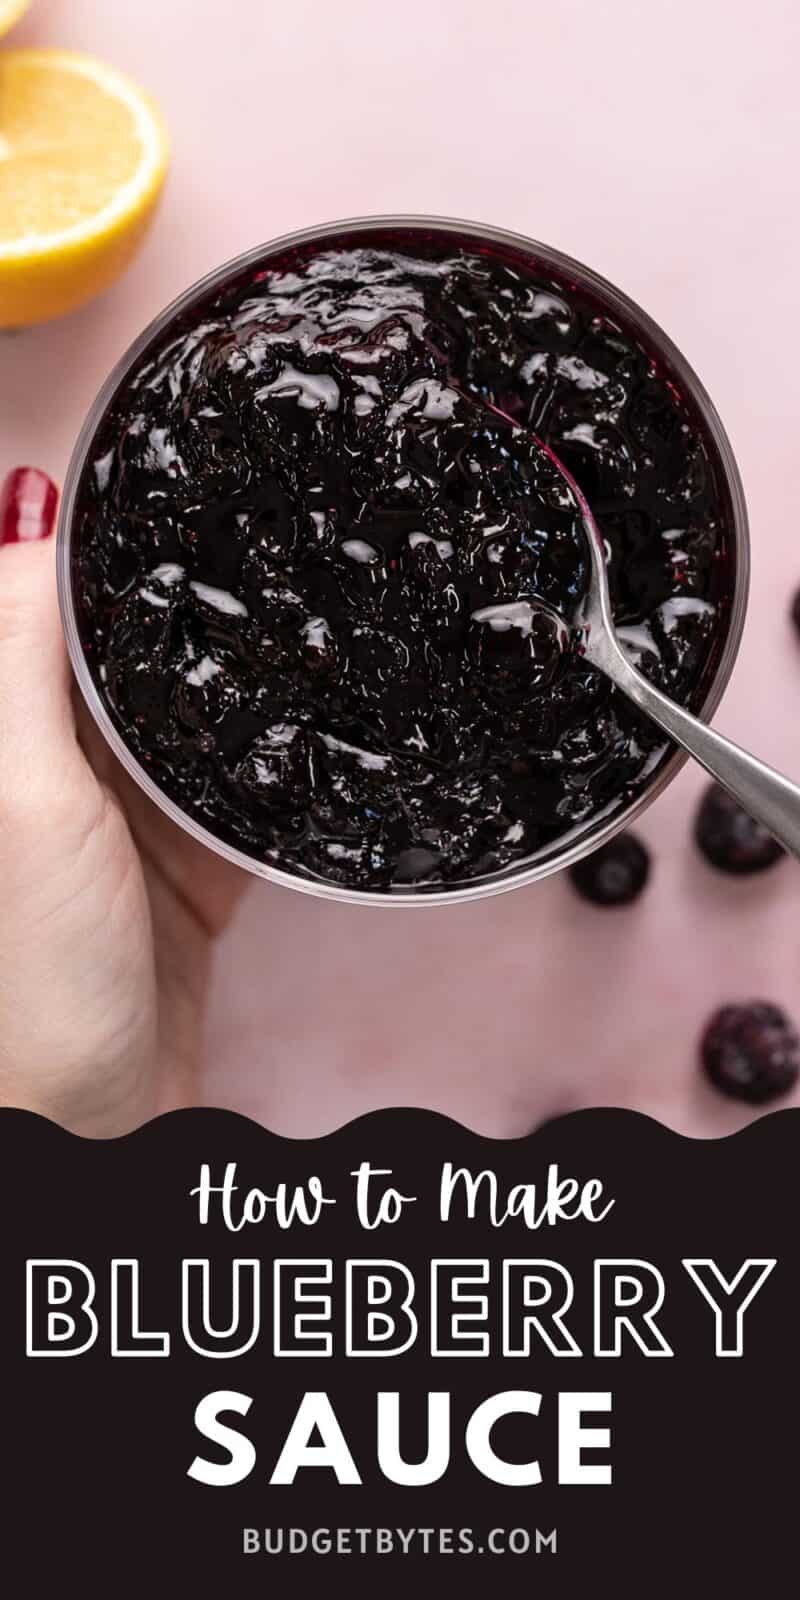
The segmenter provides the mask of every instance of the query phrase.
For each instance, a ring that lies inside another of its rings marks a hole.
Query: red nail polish
[[[53,529],[58,498],[58,490],[47,474],[35,468],[21,467],[8,474],[0,489],[0,545],[41,540],[49,536]]]

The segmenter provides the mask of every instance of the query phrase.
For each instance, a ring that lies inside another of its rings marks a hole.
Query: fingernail
[[[58,500],[58,490],[47,474],[35,468],[21,467],[10,472],[0,488],[0,545],[42,540],[49,536],[53,528]]]

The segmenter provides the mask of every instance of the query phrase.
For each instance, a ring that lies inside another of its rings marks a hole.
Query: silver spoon
[[[613,620],[607,572],[607,546],[580,485],[550,446],[535,431],[525,428],[492,402],[484,400],[483,407],[511,427],[524,433],[548,459],[566,485],[581,517],[590,557],[590,583],[571,624],[543,600],[528,602],[561,628],[565,635],[570,626],[582,655],[674,741],[697,760],[791,855],[800,860],[800,787],[699,720],[659,690],[632,663],[618,637]],[[475,413],[477,405],[448,374],[447,385],[457,393],[463,405]],[[477,620],[489,618],[509,608],[491,606],[473,614]],[[430,346],[439,359],[444,359],[434,345]]]
[[[800,859],[800,787],[709,727],[658,689],[633,665],[617,635],[613,619],[608,582],[606,544],[580,486],[548,445],[537,436],[537,442],[567,483],[579,509],[590,555],[590,585],[573,625],[578,630],[581,653],[664,732],[692,756],[793,856]]]

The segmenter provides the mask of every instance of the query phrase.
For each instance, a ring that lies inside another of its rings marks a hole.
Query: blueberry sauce
[[[587,582],[587,556],[575,503],[532,431],[553,447],[585,492],[611,549],[610,577],[617,624],[641,668],[684,704],[701,701],[724,639],[732,580],[730,510],[716,459],[693,409],[632,328],[621,327],[593,291],[554,278],[531,258],[466,237],[410,229],[330,239],[300,248],[214,294],[161,334],[130,369],[96,431],[78,492],[73,535],[73,587],[86,660],[108,711],[137,760],[176,803],[218,837],[289,872],[364,889],[459,883],[510,866],[629,801],[666,757],[662,738],[574,651],[568,624]]]

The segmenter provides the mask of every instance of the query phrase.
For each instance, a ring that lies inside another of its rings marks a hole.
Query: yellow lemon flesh
[[[73,309],[110,285],[126,267],[144,236],[164,184],[168,158],[168,141],[159,113],[149,97],[115,70],[84,56],[62,51],[0,51],[0,329],[38,323]]]
[[[31,0],[0,0],[0,37],[10,30],[29,8]]]

